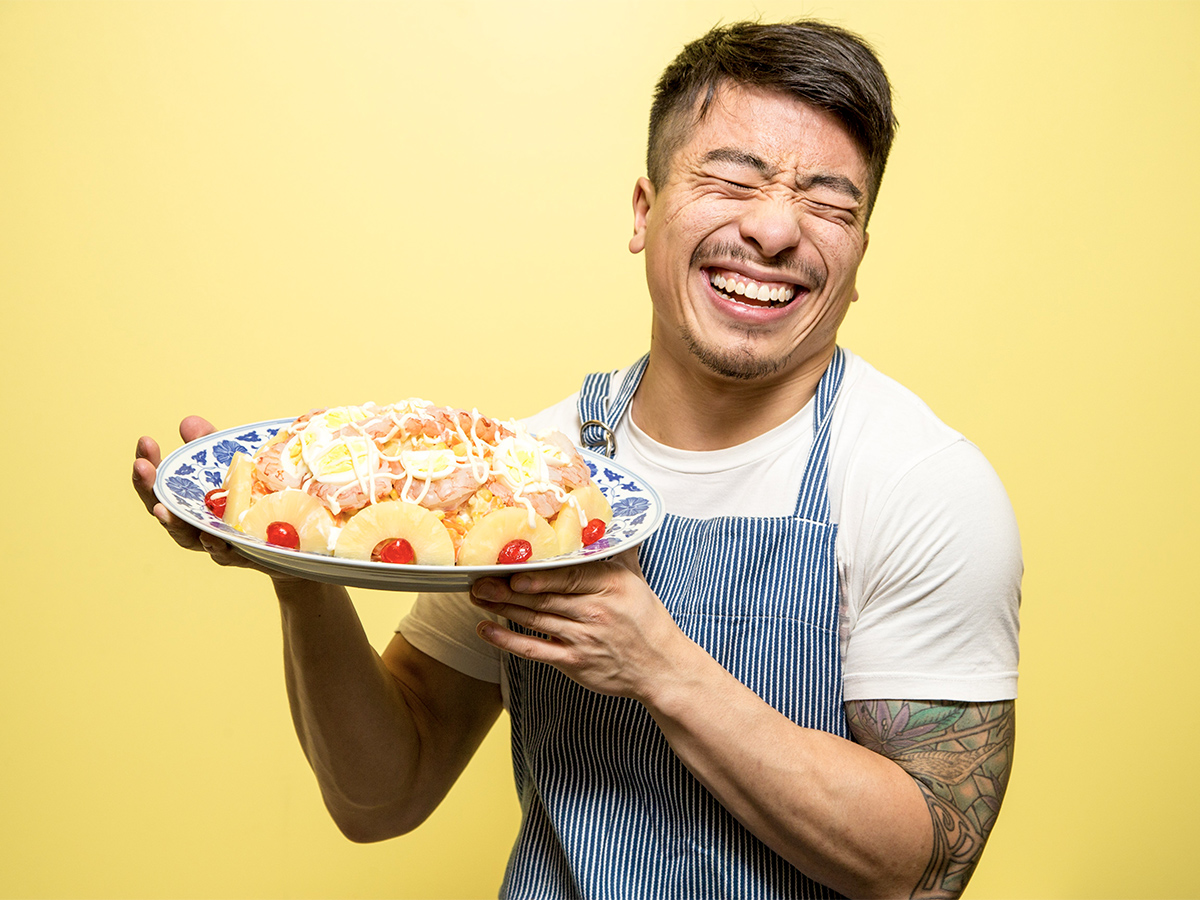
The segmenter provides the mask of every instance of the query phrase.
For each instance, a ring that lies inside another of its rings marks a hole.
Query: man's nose
[[[752,201],[741,219],[740,228],[743,238],[757,247],[765,257],[772,258],[796,248],[803,238],[797,206],[780,197],[766,196]]]

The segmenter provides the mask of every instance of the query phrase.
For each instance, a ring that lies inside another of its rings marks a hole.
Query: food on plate
[[[241,519],[249,508],[253,499],[252,495],[254,467],[252,458],[246,454],[241,452],[234,454],[223,488],[226,494],[223,519],[227,524],[236,525]]]
[[[228,492],[222,488],[209,490],[204,496],[204,502],[206,507],[218,518],[223,518],[226,510]]]
[[[209,493],[205,505],[225,523],[278,546],[358,560],[431,566],[516,564],[573,552],[600,539],[613,513],[581,455],[566,437],[556,432],[535,438],[517,421],[497,421],[473,411],[438,406],[415,398],[389,405],[368,404],[319,409],[300,417],[250,456],[235,454],[220,490]]]
[[[554,528],[540,515],[530,516],[523,508],[507,507],[489,512],[464,536],[457,559],[461,565],[483,566],[497,563],[512,564],[551,557],[562,553]]]
[[[253,460],[245,453],[238,452],[234,454],[221,487],[208,491],[204,497],[205,506],[216,516],[228,524],[236,527],[249,507],[252,499]]]
[[[283,491],[265,495],[255,502],[241,519],[240,527],[245,533],[271,544],[289,549],[321,553],[327,551],[331,533],[335,525],[334,518],[326,507],[315,497],[302,491]]]
[[[455,549],[449,534],[436,514],[417,504],[396,500],[386,500],[364,508],[350,519],[338,535],[334,555],[353,559],[424,565],[454,565]]]
[[[607,526],[612,520],[612,509],[594,481],[569,492],[564,505],[576,511],[576,515],[560,515],[556,517],[554,525],[561,553],[577,551],[584,546],[589,546],[604,536]]]

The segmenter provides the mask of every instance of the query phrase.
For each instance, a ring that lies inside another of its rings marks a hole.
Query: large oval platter
[[[380,590],[449,592],[467,590],[476,579],[490,575],[510,575],[516,572],[563,567],[603,559],[637,546],[658,528],[664,516],[663,502],[653,488],[610,459],[586,450],[579,450],[613,510],[613,519],[601,541],[574,553],[515,566],[491,566],[487,567],[399,565],[345,559],[275,547],[232,528],[211,513],[204,504],[204,494],[221,485],[235,452],[251,454],[295,420],[289,417],[218,431],[178,448],[159,464],[154,489],[156,495],[173,514],[199,529],[229,542],[239,553],[274,570],[312,580]]]

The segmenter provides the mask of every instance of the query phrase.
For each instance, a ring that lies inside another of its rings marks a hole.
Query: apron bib
[[[508,656],[505,663],[515,778],[524,816],[500,893],[505,898],[783,898],[839,896],[807,878],[741,826],[678,760],[644,707],[630,699],[600,695],[583,688],[552,667]],[[845,365],[840,348],[819,384],[814,403],[814,438],[793,516],[696,519],[667,515],[661,528],[639,548],[639,557],[646,579],[680,628],[746,686],[796,724],[849,737],[844,714],[838,623],[839,597],[835,549],[836,525],[831,523],[827,484],[829,424]],[[583,444],[612,456],[617,424],[626,412],[648,358],[632,368],[609,405],[609,374],[589,375],[579,395]]]

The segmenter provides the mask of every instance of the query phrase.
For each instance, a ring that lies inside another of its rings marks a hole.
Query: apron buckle
[[[582,423],[580,434],[581,440],[588,449],[595,449],[599,444],[599,440],[593,438],[589,439],[585,434],[589,428],[597,428],[603,430],[604,455],[610,458],[614,457],[616,449],[615,432],[600,420],[590,419]]]

